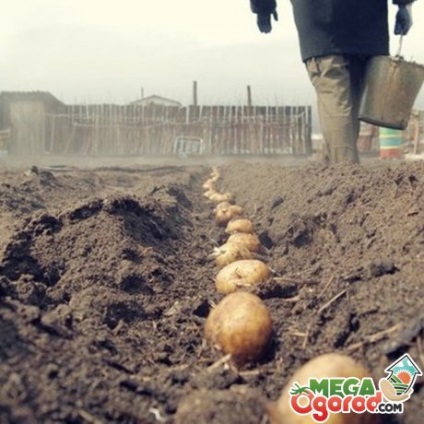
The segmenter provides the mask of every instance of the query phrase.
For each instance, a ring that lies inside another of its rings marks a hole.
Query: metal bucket
[[[359,119],[365,122],[384,127],[402,130],[406,128],[409,120],[413,105],[424,81],[424,66],[416,63],[403,60],[400,56],[393,57],[387,56],[377,56],[370,59],[367,69],[364,89],[359,112]]]

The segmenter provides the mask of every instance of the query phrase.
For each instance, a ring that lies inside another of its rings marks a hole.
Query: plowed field
[[[222,298],[213,287],[217,270],[208,257],[214,247],[225,242],[227,235],[213,222],[213,204],[203,197],[202,185],[212,170],[206,165],[81,168],[3,168],[0,173],[0,423],[173,423],[179,403],[194,405],[187,423],[263,423],[263,408],[258,399],[275,400],[292,373],[305,362],[321,353],[336,351],[347,353],[367,366],[377,379],[386,376],[384,369],[405,351],[424,369],[424,163],[400,163],[384,166],[321,167],[316,165],[286,168],[273,164],[236,162],[222,163],[216,187],[221,191],[231,191],[252,221],[263,245],[262,257],[273,271],[273,278],[253,291],[268,305],[273,320],[274,338],[264,359],[241,370],[218,362],[222,355],[203,342],[204,323],[212,306]],[[422,376],[401,417],[383,416],[382,422],[413,424],[423,423],[424,393]]]

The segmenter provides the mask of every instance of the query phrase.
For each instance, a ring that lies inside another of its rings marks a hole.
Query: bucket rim
[[[424,70],[424,64],[423,64],[413,61],[406,60],[403,56],[395,55],[397,56],[387,55],[378,55],[370,58],[369,61],[372,62],[382,61],[394,63],[399,64],[403,64],[415,66]]]

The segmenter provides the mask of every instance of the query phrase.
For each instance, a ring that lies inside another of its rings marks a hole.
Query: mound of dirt
[[[285,168],[262,163],[235,162],[220,166],[219,191],[231,191],[251,219],[266,251],[263,258],[275,272],[271,281],[253,290],[269,306],[274,324],[273,344],[261,362],[240,370],[219,363],[220,354],[203,342],[203,328],[211,307],[223,297],[216,293],[213,281],[217,271],[207,257],[214,247],[227,239],[223,229],[213,225],[213,205],[202,196],[202,184],[211,170],[202,166],[82,170],[4,170],[0,175],[0,227],[4,231],[0,246],[0,423],[50,423],[265,422],[266,399],[275,400],[288,379],[301,364],[321,353],[337,350],[348,354],[364,363],[378,379],[385,376],[384,368],[406,351],[424,368],[423,338],[424,334],[424,256],[424,165],[417,162],[367,168],[356,166]],[[424,397],[421,378],[401,417],[385,417],[386,422],[420,424]]]

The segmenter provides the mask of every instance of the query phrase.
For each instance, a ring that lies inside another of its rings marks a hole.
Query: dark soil
[[[213,205],[202,196],[202,184],[211,173],[208,166],[177,166],[112,169],[2,169],[0,180],[0,423],[240,423],[262,423],[265,399],[275,400],[289,377],[303,363],[321,353],[338,350],[362,361],[378,379],[385,376],[384,368],[406,351],[424,368],[424,163],[405,163],[374,167],[321,167],[312,165],[296,168],[237,162],[220,166],[219,190],[235,192],[236,201],[253,221],[266,251],[265,259],[274,272],[273,280],[255,290],[271,310],[275,336],[265,359],[242,370],[215,364],[221,355],[203,342],[203,325],[212,305],[220,300],[213,283],[217,270],[207,258],[213,247],[225,241],[224,230],[213,225]],[[390,422],[421,424],[424,405],[423,378],[419,379],[412,399],[405,404],[405,413]]]

